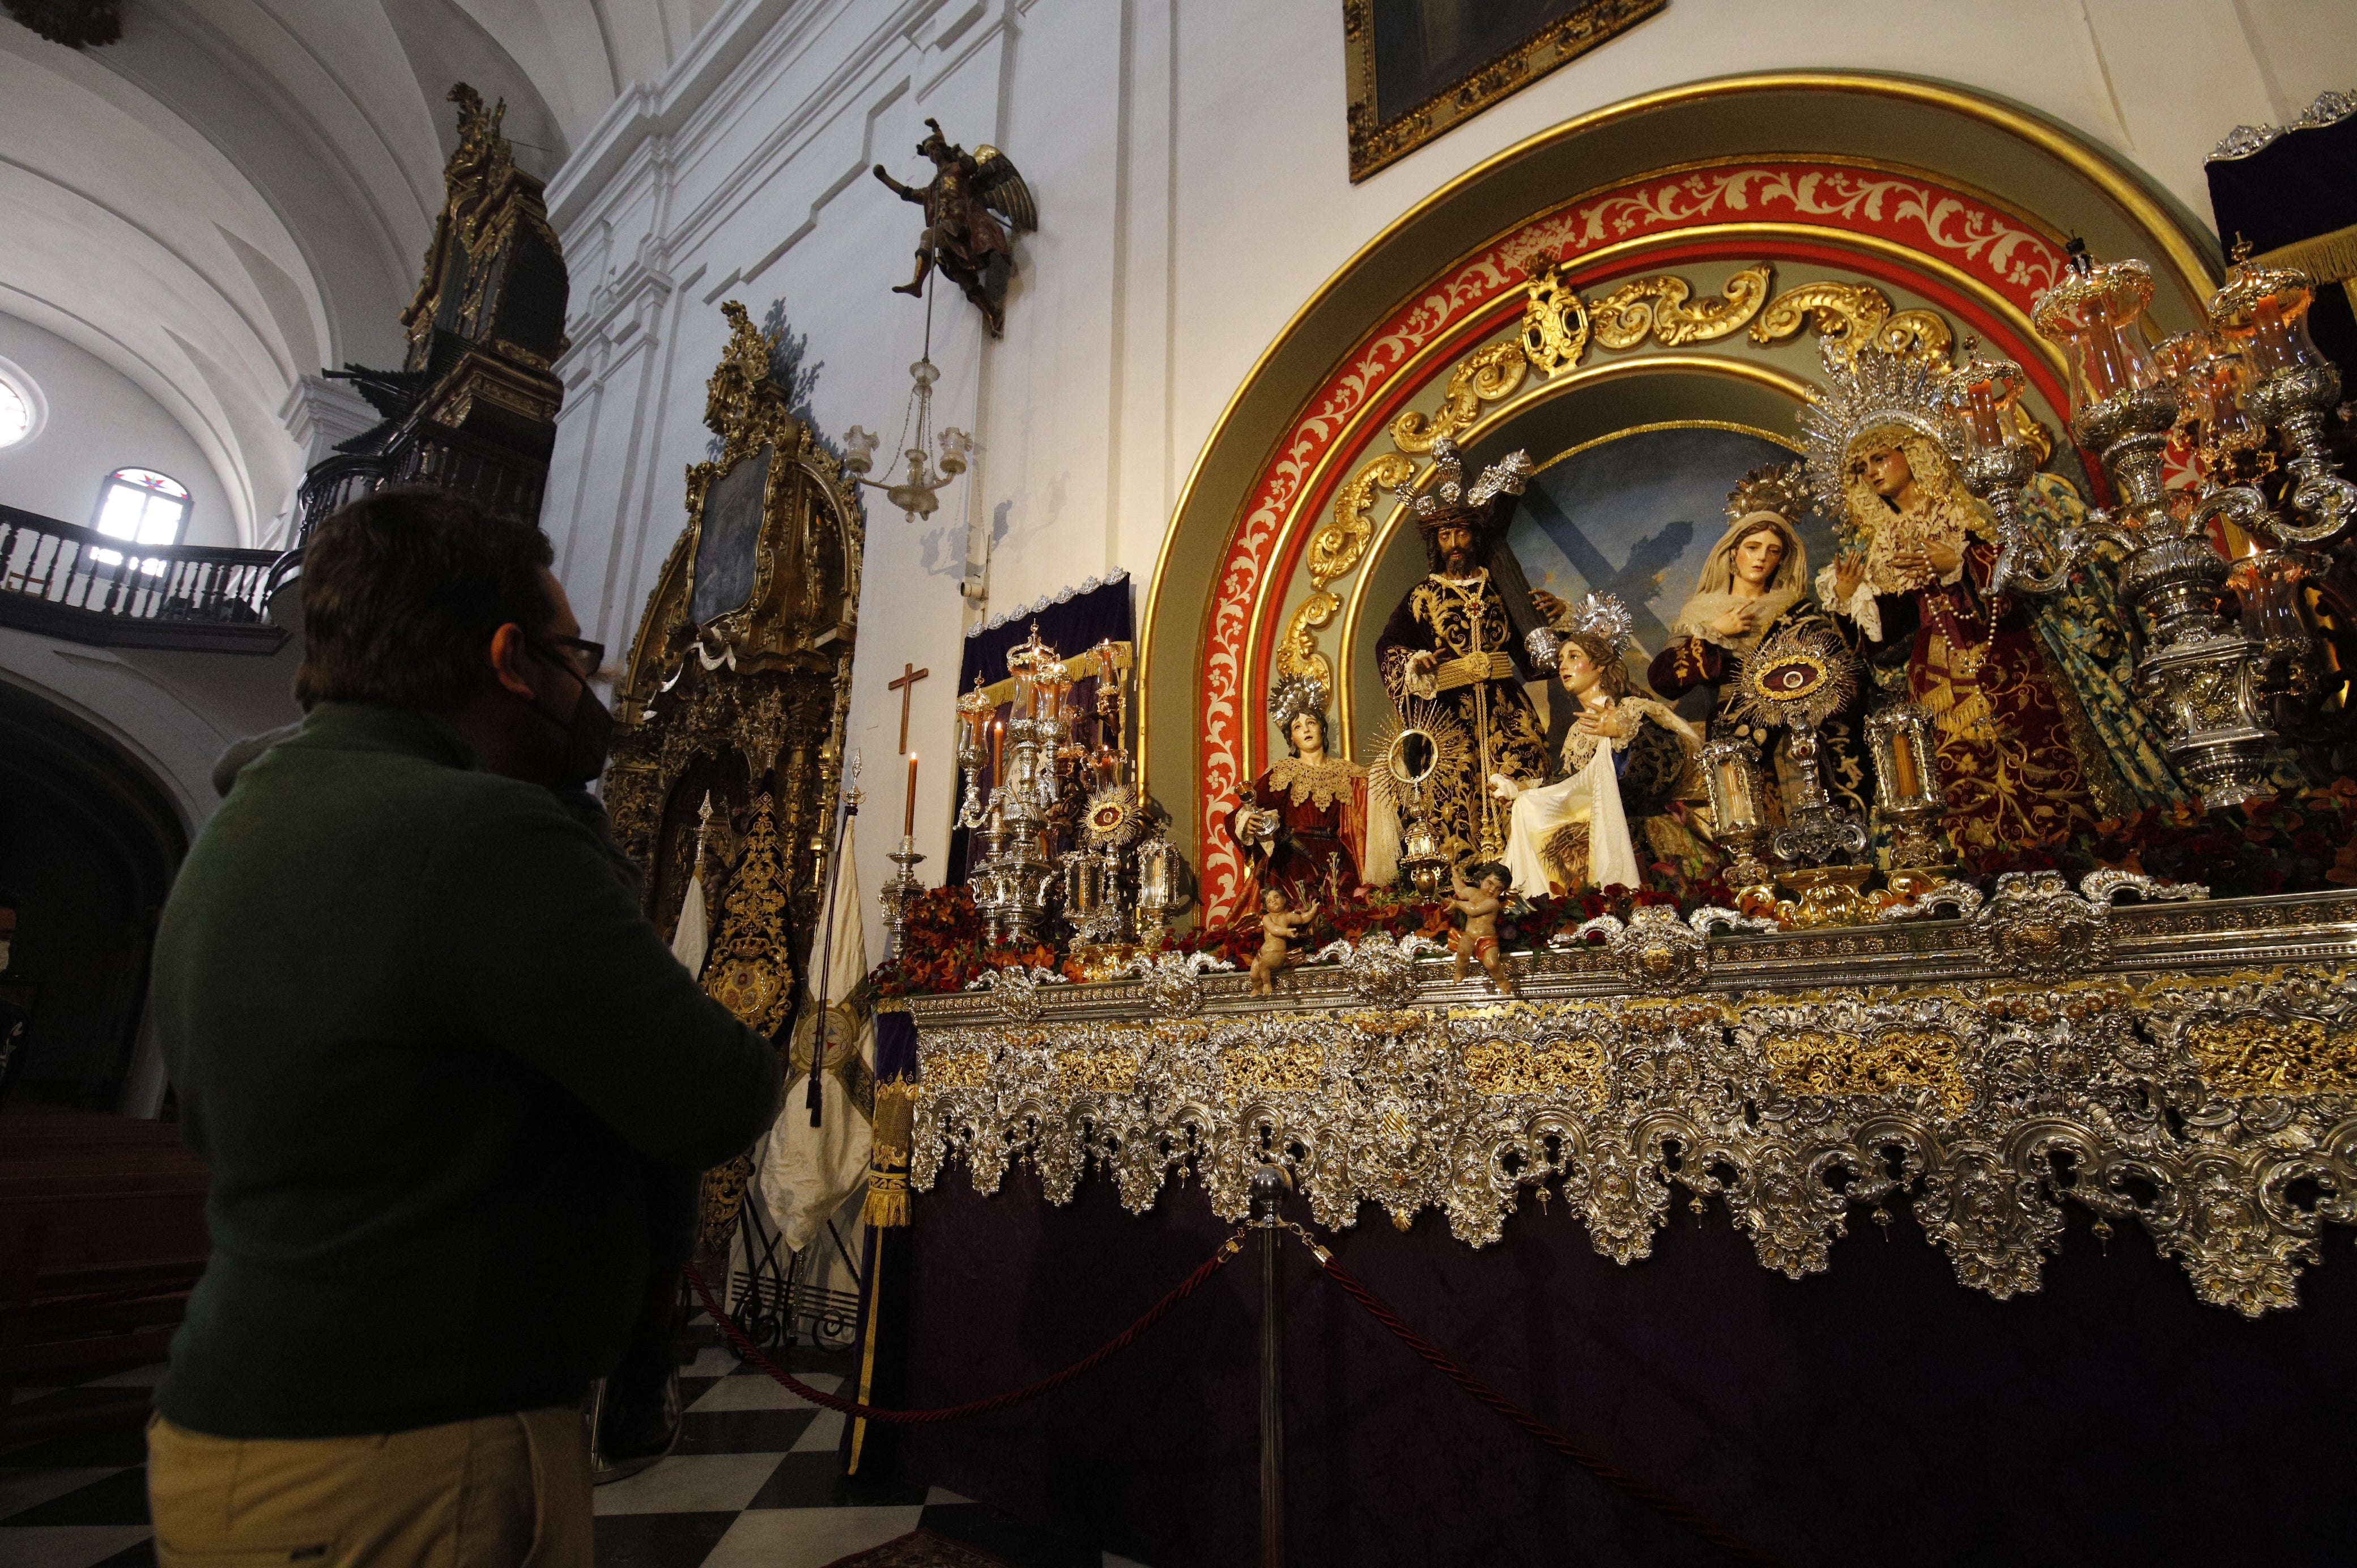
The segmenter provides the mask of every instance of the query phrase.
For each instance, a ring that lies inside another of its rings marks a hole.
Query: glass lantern
[[[2212,339],[2211,349],[2185,369],[2178,380],[2186,413],[2198,424],[2197,443],[2204,487],[2243,484],[2262,476],[2270,466],[2265,426],[2249,413],[2244,403],[2253,381],[2249,361],[2240,352]]]
[[[2262,266],[2239,258],[2209,306],[2212,327],[2245,356],[2254,374],[2262,378],[2278,371],[2320,369],[2328,363],[2309,335],[2308,317],[2313,300],[2313,282],[2307,274],[2294,269]]]
[[[2027,378],[2018,365],[2009,360],[1983,359],[1976,354],[1976,344],[1969,338],[1964,344],[1966,361],[1950,373],[1947,403],[1961,426],[1967,454],[1996,456],[2025,446],[2018,434],[2018,405],[2027,387]]]
[[[2064,348],[2069,363],[2073,415],[2082,415],[2111,402],[2154,387],[2163,380],[2140,321],[2155,293],[2150,267],[2138,259],[2099,264],[2074,241],[2066,274],[2034,306],[2033,322],[2039,333]]]
[[[2252,379],[2240,402],[2255,421],[2276,431],[2294,480],[2289,495],[2291,513],[2276,531],[2285,542],[2305,546],[2323,543],[2340,537],[2357,516],[2357,485],[2339,476],[2324,435],[2325,418],[2339,402],[2342,385],[2337,367],[2318,349],[2309,333],[2308,317],[2314,295],[2314,280],[2304,271],[2254,263],[2245,244],[2238,244],[2235,263],[2208,306],[2212,326],[2245,360]]]
[[[1716,838],[1733,854],[1726,875],[1728,885],[1738,890],[1773,888],[1774,875],[1759,857],[1770,830],[1757,757],[1750,744],[1728,736],[1706,742],[1698,756],[1712,812]]]
[[[2136,259],[2099,264],[2076,240],[2071,242],[2067,272],[2034,305],[2031,320],[2040,336],[2064,348],[2070,369],[2072,433],[2082,445],[2097,454],[2121,500],[2113,520],[2126,529],[2169,532],[2169,499],[2161,463],[2177,412],[2176,399],[2153,355],[2141,319],[2155,293],[2151,268]]]

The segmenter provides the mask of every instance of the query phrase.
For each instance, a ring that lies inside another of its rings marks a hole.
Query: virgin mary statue
[[[1818,593],[1863,639],[1867,656],[1934,715],[1945,823],[1965,859],[2081,832],[2138,800],[2163,800],[2178,791],[2157,730],[2115,672],[2093,667],[2061,618],[2103,618],[2104,607],[2082,594],[2034,612],[2009,596],[1987,591],[1996,552],[1994,525],[1962,484],[1949,456],[1932,371],[1921,360],[1861,346],[1846,361],[1827,353],[1827,388],[1802,415],[1810,438],[1809,473],[1818,496],[1857,548],[1857,554],[1820,574]],[[2104,723],[2099,729],[2086,710],[2099,704]]]
[[[1646,681],[1662,697],[1672,702],[1699,687],[1713,695],[1708,737],[1748,739],[1784,775],[1792,772],[1784,755],[1784,732],[1761,724],[1738,698],[1733,679],[1746,659],[1771,634],[1791,626],[1817,625],[1854,641],[1855,633],[1844,633],[1809,595],[1808,558],[1796,526],[1813,505],[1800,464],[1755,469],[1736,485],[1725,508],[1730,525],[1706,559],[1694,593],[1679,610],[1663,650],[1652,660]],[[1821,779],[1837,806],[1863,819],[1871,800],[1854,711],[1836,714],[1820,726]]]

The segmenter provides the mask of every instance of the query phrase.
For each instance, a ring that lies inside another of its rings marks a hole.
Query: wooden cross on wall
[[[900,717],[899,753],[904,756],[908,752],[908,728],[914,682],[929,677],[930,669],[918,669],[904,660],[904,676],[888,682],[888,690],[899,691],[902,697],[902,710]]]

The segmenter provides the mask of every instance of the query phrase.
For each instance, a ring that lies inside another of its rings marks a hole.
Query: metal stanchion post
[[[1262,1277],[1262,1325],[1260,1405],[1262,1520],[1261,1568],[1285,1568],[1285,1537],[1282,1378],[1283,1304],[1279,1268],[1279,1209],[1290,1184],[1283,1169],[1265,1164],[1252,1177],[1249,1189],[1254,1224],[1260,1230]]]

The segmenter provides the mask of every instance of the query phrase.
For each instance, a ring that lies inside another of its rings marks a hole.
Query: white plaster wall
[[[34,382],[48,408],[47,423],[28,440],[0,449],[0,502],[84,527],[91,523],[102,482],[116,468],[133,466],[150,467],[181,481],[191,492],[192,505],[186,543],[232,545],[239,543],[235,518],[211,465],[181,424],[145,391],[110,365],[57,336],[12,316],[0,313],[0,355]]]
[[[1340,7],[1317,0],[732,0],[659,83],[626,90],[558,173],[550,200],[573,273],[573,349],[557,367],[568,383],[545,516],[573,600],[608,644],[626,643],[682,519],[683,468],[704,452],[703,386],[725,335],[717,304],[740,298],[758,317],[778,297],[823,370],[814,411],[831,435],[856,423],[893,436],[923,334],[923,308],[887,289],[906,278],[919,222],[866,172],[877,160],[912,184],[924,166],[911,150],[931,114],[959,142],[1004,146],[1039,194],[1043,231],[1021,240],[1005,340],[985,341],[974,311],[949,291],[936,304],[931,357],[943,368],[935,416],[978,436],[975,466],[922,526],[872,499],[851,730],[874,785],[859,872],[869,896],[884,878],[900,790],[895,749],[901,699],[884,686],[909,660],[934,672],[916,694],[911,741],[925,756],[917,844],[938,875],[953,781],[945,762],[962,628],[974,617],[958,585],[988,540],[988,605],[1004,609],[1118,566],[1130,570],[1142,600],[1177,493],[1224,403],[1297,307],[1386,222],[1474,164],[1547,125],[1648,91],[1741,70],[1815,68],[1892,70],[1937,77],[2023,102],[2110,146],[2206,219],[2201,156],[2234,123],[2284,121],[2325,87],[2357,85],[2357,9],[2333,0],[1991,0],[1927,6],[1899,0],[1686,0],[1355,187],[1348,183]]]

